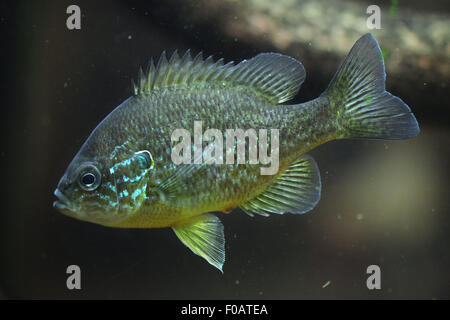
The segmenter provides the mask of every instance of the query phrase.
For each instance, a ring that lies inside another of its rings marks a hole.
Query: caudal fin
[[[385,91],[385,68],[381,50],[375,38],[369,33],[361,37],[355,44],[334,76],[328,88],[323,94],[329,97],[331,107],[336,108],[343,131],[341,135],[345,138],[359,138],[376,139],[399,140],[412,138],[419,133],[419,126],[409,107],[399,98]]]

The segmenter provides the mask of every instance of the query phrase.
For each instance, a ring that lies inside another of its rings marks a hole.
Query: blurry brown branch
[[[365,13],[368,5],[360,2],[335,1],[317,0],[279,0],[275,3],[271,0],[252,0],[244,1],[228,0],[224,1],[214,0],[191,0],[192,5],[200,10],[188,10],[186,20],[221,21],[222,32],[227,36],[254,43],[269,43],[279,51],[298,57],[300,47],[309,48],[310,54],[335,54],[341,58],[345,56],[357,38],[368,32],[372,32],[379,42],[386,56],[386,64],[390,74],[395,75],[403,72],[420,74],[424,79],[429,78],[436,82],[446,81],[450,74],[450,20],[448,16],[425,12],[416,12],[408,8],[402,8],[402,2],[393,10],[388,6],[381,6],[381,29],[368,30],[366,23],[369,14]]]

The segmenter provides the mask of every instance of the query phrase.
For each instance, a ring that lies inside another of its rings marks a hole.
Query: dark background
[[[2,147],[0,151],[2,166],[0,229],[0,297],[5,298],[245,299],[348,299],[450,299],[450,265],[449,148],[448,78],[450,50],[448,20],[450,9],[447,1],[399,1],[396,17],[388,11],[393,1],[373,1],[383,9],[383,29],[372,31],[386,50],[387,88],[411,106],[421,127],[421,134],[412,140],[396,142],[343,140],[330,142],[311,152],[321,169],[323,189],[321,201],[313,211],[303,216],[291,215],[250,218],[238,209],[228,215],[219,214],[225,226],[227,260],[222,274],[184,247],[170,229],[129,230],[108,228],[63,216],[52,208],[53,191],[70,161],[94,127],[115,107],[131,94],[130,80],[150,57],[158,57],[163,50],[183,52],[187,48],[238,62],[263,51],[277,51],[301,59],[307,71],[307,79],[294,103],[315,98],[324,90],[345,54],[360,35],[367,32],[365,9],[372,1],[329,1],[330,12],[317,15],[313,8],[298,11],[298,27],[307,26],[308,21],[320,22],[324,29],[311,28],[318,34],[301,33],[298,37],[270,31],[285,31],[267,25],[273,18],[277,27],[292,20],[278,15],[284,2],[296,6],[298,1],[180,1],[10,1],[0,3],[2,80],[1,125]],[[82,272],[82,290],[72,292],[66,288],[66,267],[72,264],[80,265]],[[72,31],[66,29],[66,8],[71,4],[79,4],[82,14],[82,30]],[[366,268],[373,263],[381,267],[382,290],[369,291],[366,286]],[[402,43],[408,39],[418,39],[415,46]],[[353,12],[360,12],[355,21],[351,21]],[[440,26],[428,27],[437,21],[443,21]],[[334,12],[344,15],[333,19]],[[334,6],[345,8],[333,12]]]

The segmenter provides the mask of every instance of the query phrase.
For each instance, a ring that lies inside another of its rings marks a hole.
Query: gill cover
[[[151,172],[154,167],[154,162],[150,152],[145,150],[134,153],[131,157],[130,157],[116,164],[110,169],[110,173],[113,177],[117,196],[118,208],[119,213],[128,214],[139,208],[146,196],[146,190]]]

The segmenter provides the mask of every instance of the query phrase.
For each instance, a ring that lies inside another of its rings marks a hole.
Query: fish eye
[[[95,175],[89,172],[87,173],[85,173],[81,178],[82,183],[86,186],[90,186],[94,184],[96,179],[95,180]]]
[[[153,157],[152,156],[150,152],[146,150],[142,150],[135,153],[136,156],[138,157],[139,163],[142,169],[153,169],[154,165]]]
[[[83,167],[82,167],[79,173],[78,183],[82,189],[86,190],[87,191],[92,191],[96,189],[101,183],[101,175],[99,170],[95,166],[91,165],[87,165]]]

